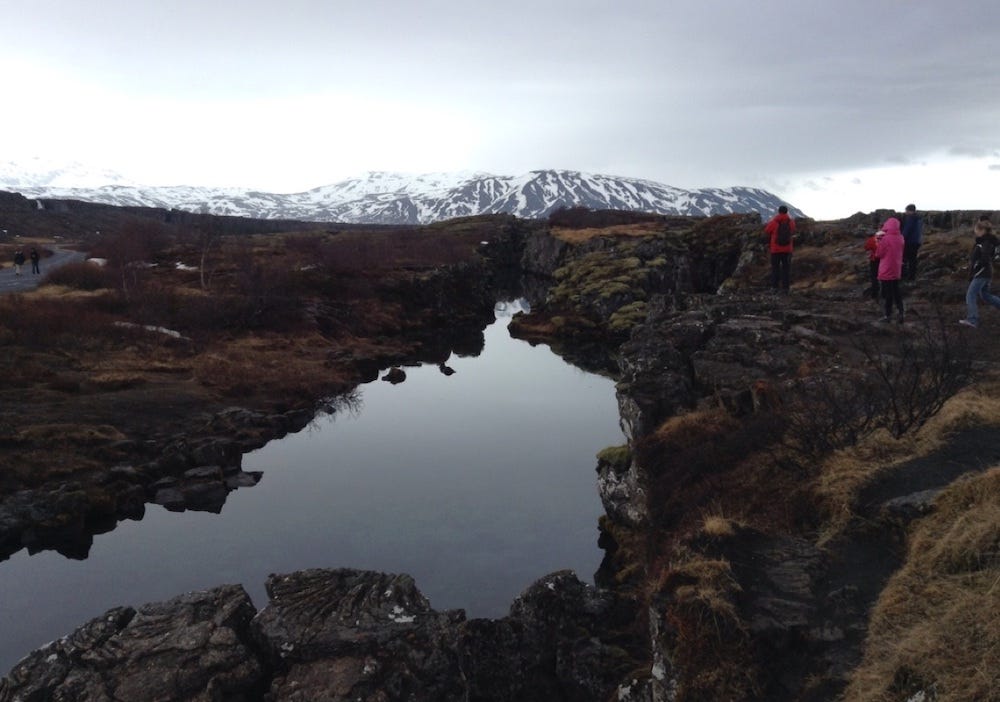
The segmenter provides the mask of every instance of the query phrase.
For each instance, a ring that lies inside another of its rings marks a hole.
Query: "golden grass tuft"
[[[954,484],[937,498],[935,513],[917,523],[910,540],[907,560],[882,593],[873,613],[863,661],[855,672],[844,697],[845,702],[894,702],[924,692],[940,702],[955,702],[1000,700],[1000,466],[986,473]]]
[[[707,437],[717,436],[733,429],[738,425],[738,421],[730,413],[719,407],[710,407],[668,417],[655,431],[652,435],[656,441],[667,443],[674,449],[683,448],[695,448],[701,446]]]
[[[734,577],[731,565],[727,560],[703,555],[679,546],[670,565],[662,571],[654,583],[654,595],[666,597],[668,603],[665,612],[669,640],[662,642],[671,652],[672,663],[682,681],[679,699],[752,699],[758,692],[748,632],[738,612],[737,599],[741,588]]]
[[[733,597],[741,590],[732,573],[731,563],[723,559],[697,558],[676,566],[670,577],[681,579],[690,579],[691,583],[679,585],[674,589],[674,594],[679,603],[686,604],[698,603],[705,606],[714,618],[723,617],[737,621],[738,617]]]
[[[718,538],[728,538],[736,535],[736,526],[733,520],[721,515],[708,515],[704,517],[702,525],[702,533],[709,537]]]

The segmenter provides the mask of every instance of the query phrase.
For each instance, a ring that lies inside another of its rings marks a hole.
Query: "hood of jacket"
[[[881,229],[888,234],[900,234],[900,222],[896,217],[891,217],[886,220]]]

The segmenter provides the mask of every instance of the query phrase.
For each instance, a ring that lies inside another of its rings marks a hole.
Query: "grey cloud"
[[[226,98],[348,91],[403,100],[422,100],[469,115],[480,138],[471,168],[509,172],[547,166],[597,170],[606,167],[683,186],[739,183],[750,173],[778,182],[789,173],[812,173],[919,162],[931,153],[997,158],[1000,55],[995,49],[996,0],[968,0],[960,8],[942,3],[865,0],[706,3],[701,0],[563,1],[512,0],[502,3],[304,0],[241,5],[180,0],[167,4],[106,0],[99,14],[75,0],[47,0],[31,10],[0,10],[0,20],[14,43],[0,49],[39,53],[76,66],[125,91],[143,95]],[[297,128],[293,119],[276,131]]]

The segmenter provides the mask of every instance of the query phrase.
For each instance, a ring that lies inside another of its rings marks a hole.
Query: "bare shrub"
[[[265,327],[273,329],[289,328],[290,323],[302,319],[296,277],[285,267],[259,261],[248,250],[238,253],[236,265],[236,280],[237,296],[231,301],[237,304],[232,307],[229,322],[247,328]]]
[[[951,334],[940,315],[933,320],[926,322],[913,333],[894,335],[889,344],[879,344],[866,338],[854,345],[862,364],[857,370],[835,369],[821,376],[812,376],[797,381],[788,392],[781,409],[786,428],[784,444],[802,458],[815,461],[837,450],[853,446],[882,428],[897,438],[918,429],[939,412],[947,401],[970,381],[972,358],[968,348]]]
[[[46,275],[45,282],[49,284],[59,285],[74,289],[91,291],[111,287],[115,284],[114,277],[103,267],[84,262],[70,263],[53,270]]]
[[[898,438],[910,431],[918,429],[939,411],[947,400],[968,383],[971,377],[972,358],[967,347],[950,333],[941,314],[934,320],[924,324],[916,336],[901,336],[897,347],[890,354],[870,343],[859,345],[882,395],[886,410],[882,425]]]
[[[96,244],[93,250],[94,255],[108,259],[108,269],[114,271],[124,294],[129,298],[142,279],[148,263],[162,251],[169,241],[166,231],[160,223],[143,219],[132,219],[123,223],[119,231],[107,234]]]
[[[412,269],[436,267],[470,260],[481,237],[474,231],[456,234],[446,229],[429,227],[424,229],[410,229],[386,232],[366,232],[362,234],[341,235],[323,242],[316,253],[318,265],[334,273],[360,273],[391,269]]]
[[[78,349],[86,346],[95,339],[113,334],[112,319],[108,314],[85,302],[78,302],[33,298],[27,299],[19,295],[0,296],[0,330],[4,330],[3,337],[5,341],[35,348],[57,346],[65,350]]]
[[[885,411],[884,390],[868,370],[859,372],[837,369],[824,374],[800,379],[793,384],[783,400],[780,411],[785,427],[784,444],[802,459],[815,461],[837,450],[854,445],[875,431],[884,423]]]

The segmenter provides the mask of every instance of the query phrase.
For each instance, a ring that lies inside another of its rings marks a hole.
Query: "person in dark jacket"
[[[21,274],[21,270],[25,262],[25,256],[21,250],[17,250],[14,255],[14,263],[15,275],[20,276]]]
[[[961,324],[974,328],[978,326],[979,322],[978,303],[980,299],[996,308],[1000,308],[1000,296],[994,295],[990,290],[990,285],[992,274],[992,264],[998,242],[992,231],[991,221],[982,219],[975,224],[974,232],[976,236],[975,241],[971,254],[969,267],[970,281],[966,295],[967,315],[965,319],[959,320]]]
[[[39,261],[40,258],[36,248],[32,248],[29,255],[32,267],[32,274],[40,274]]]
[[[771,286],[774,291],[788,294],[790,285],[790,264],[793,248],[792,237],[795,232],[795,222],[788,214],[788,206],[780,205],[778,212],[765,226],[765,232],[769,237],[769,248],[771,264]],[[790,233],[787,243],[781,242],[779,232],[786,223]]]
[[[922,218],[918,215],[914,204],[908,204],[901,222],[901,231],[904,241],[904,246],[902,279],[911,282],[915,281],[917,266],[917,259],[919,250],[922,243],[923,227]]]

